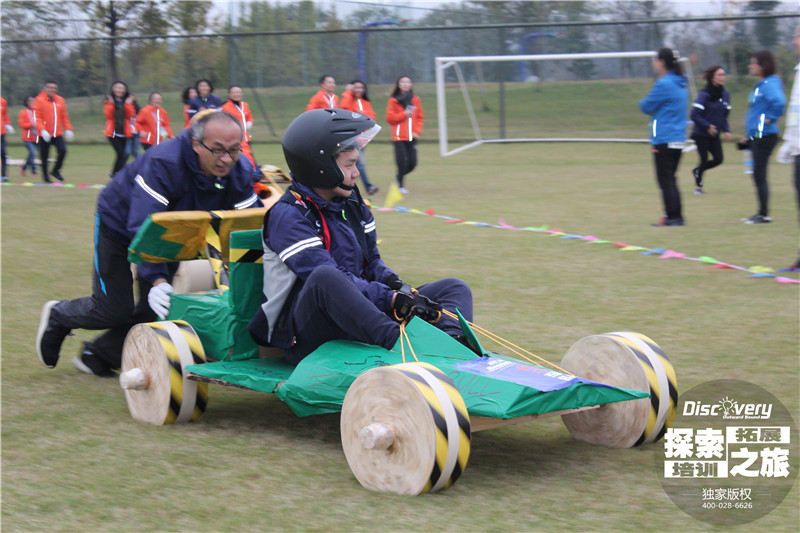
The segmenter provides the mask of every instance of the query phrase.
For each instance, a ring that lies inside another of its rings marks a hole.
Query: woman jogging
[[[691,171],[696,184],[695,194],[703,194],[703,175],[705,171],[720,165],[723,161],[723,153],[720,135],[724,133],[725,141],[730,141],[730,130],[728,122],[728,115],[731,109],[729,91],[724,88],[726,74],[725,69],[718,65],[714,65],[705,70],[704,77],[706,85],[698,94],[691,111],[691,118],[694,123],[692,138],[696,142],[699,158],[699,165]],[[713,159],[708,160],[709,153]]]
[[[417,166],[417,138],[422,133],[424,118],[424,114],[420,99],[413,92],[413,83],[410,77],[406,75],[399,77],[388,101],[386,112],[386,119],[391,127],[391,135],[394,146],[397,169],[396,180],[401,193],[406,195],[409,191],[404,187],[404,178]]]
[[[136,114],[133,95],[129,93],[128,87],[123,81],[115,81],[112,85],[109,93],[104,100],[104,115],[106,120],[104,132],[113,148],[115,153],[115,158],[112,168],[111,176],[117,173],[125,164],[127,159],[126,152],[127,139],[133,136],[133,132],[131,123]]]
[[[28,155],[24,164],[21,168],[21,176],[26,178],[26,169],[29,170],[32,177],[37,177],[35,158],[36,156],[38,140],[38,133],[36,127],[36,113],[34,107],[35,96],[27,96],[25,102],[25,107],[19,112],[18,121],[21,131],[21,137],[28,151]]]

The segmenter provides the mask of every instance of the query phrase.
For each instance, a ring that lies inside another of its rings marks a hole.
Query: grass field
[[[284,404],[269,395],[214,386],[203,422],[154,428],[131,420],[118,382],[81,375],[69,362],[92,332],[78,331],[65,342],[59,367],[48,371],[37,360],[33,344],[41,306],[48,299],[81,297],[90,291],[92,218],[98,190],[82,188],[26,187],[15,184],[2,187],[2,526],[4,531],[530,531],[643,531],[708,531],[716,528],[686,516],[666,496],[653,463],[653,448],[614,451],[574,441],[558,418],[474,434],[469,465],[457,484],[442,493],[414,498],[382,495],[361,489],[349,470],[340,446],[337,414],[297,419]],[[458,276],[473,286],[476,323],[556,363],[575,341],[588,335],[623,329],[642,332],[658,342],[674,362],[681,392],[710,379],[742,379],[768,389],[798,417],[798,287],[729,270],[714,270],[699,262],[655,257],[536,233],[452,224],[412,213],[375,211],[383,258],[413,285],[444,276]],[[480,147],[443,160],[433,144],[423,144],[418,169],[409,176],[405,207],[464,219],[524,227],[546,225],[573,233],[652,248],[665,248],[743,266],[787,267],[796,257],[798,245],[797,213],[787,167],[771,164],[773,224],[746,226],[738,218],[754,213],[754,192],[737,153],[727,147],[727,163],[707,174],[706,196],[691,195],[689,171],[697,154],[686,153],[679,172],[688,227],[652,228],[662,211],[646,145],[497,145]],[[103,183],[111,157],[108,146],[72,146],[64,173],[72,183]],[[798,531],[798,486],[766,517],[737,529],[744,531]],[[390,145],[371,146],[367,156],[370,178],[386,191],[394,170]],[[256,145],[259,161],[284,164],[277,145]]]

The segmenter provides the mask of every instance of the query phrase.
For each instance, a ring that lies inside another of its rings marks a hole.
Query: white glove
[[[74,134],[72,130],[66,130],[64,134],[65,140],[68,142],[70,142],[74,140]]]
[[[13,134],[16,132],[11,124],[7,124],[6,127],[6,133],[9,134]]]
[[[245,128],[246,130],[250,130],[252,128],[253,124],[253,122],[251,121],[247,121],[245,124]]]
[[[792,148],[790,142],[784,142],[780,148],[777,154],[777,161],[782,164],[794,164],[794,158],[792,155]]]
[[[39,134],[39,135],[44,141],[49,143],[50,142],[52,137],[51,136],[45,129],[42,129]]]
[[[168,314],[171,303],[170,294],[174,292],[173,288],[170,284],[165,282],[152,287],[148,294],[148,302],[150,307],[157,315],[161,320],[165,319]]]

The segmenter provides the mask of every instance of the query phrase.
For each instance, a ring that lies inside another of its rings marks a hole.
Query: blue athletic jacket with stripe
[[[295,181],[281,198],[266,214],[262,232],[264,249],[264,277],[262,305],[248,328],[258,344],[289,348],[293,345],[294,335],[290,313],[294,299],[302,285],[314,269],[323,265],[330,265],[345,273],[359,291],[379,309],[387,313],[391,312],[392,291],[385,283],[398,275],[385,264],[378,253],[375,220],[356,189],[348,198],[338,197],[326,202],[311,189]]]
[[[186,130],[180,136],[152,147],[118,172],[100,194],[97,203],[97,212],[100,222],[118,241],[129,245],[141,225],[150,213],[165,211],[238,209],[264,206],[254,191],[252,178],[253,172],[249,159],[242,155],[227,176],[214,179],[207,177],[200,169],[198,159]],[[166,277],[167,269],[166,264],[142,263],[139,267],[139,274],[151,283],[160,277]]]
[[[745,124],[746,136],[750,139],[761,138],[768,135],[775,135],[779,133],[778,120],[784,113],[786,102],[782,82],[776,75],[771,75],[756,83],[748,99],[749,107],[746,115]]]
[[[688,93],[687,88],[687,82],[684,77],[673,72],[668,72],[656,81],[648,95],[639,102],[639,107],[642,112],[651,116],[650,132],[651,144],[656,145],[677,142],[684,142],[686,137]]]

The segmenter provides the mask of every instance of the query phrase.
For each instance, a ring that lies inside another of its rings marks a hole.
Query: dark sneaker
[[[63,176],[61,175],[60,171],[56,170],[52,171],[52,176],[56,179],[63,182],[64,180]]]
[[[772,223],[772,217],[764,215],[757,214],[743,221],[747,224],[753,224]]]
[[[694,194],[699,195],[705,194],[702,188],[697,188],[694,190]]]
[[[36,342],[36,347],[38,356],[43,365],[49,368],[54,368],[58,362],[60,350],[65,337],[70,334],[71,329],[54,324],[51,318],[51,309],[60,301],[49,301],[43,307]]]
[[[651,225],[655,227],[670,226],[685,226],[685,220],[681,217],[670,219],[663,217],[659,222]]]
[[[109,378],[116,378],[117,374],[113,371],[95,354],[90,350],[87,343],[84,343],[84,347],[80,355],[73,359],[73,365],[82,372],[100,377]]]
[[[379,192],[379,187],[373,185],[368,188],[368,195],[371,196]]]
[[[703,181],[698,168],[693,168],[692,172],[696,186],[700,189],[703,185]]]

